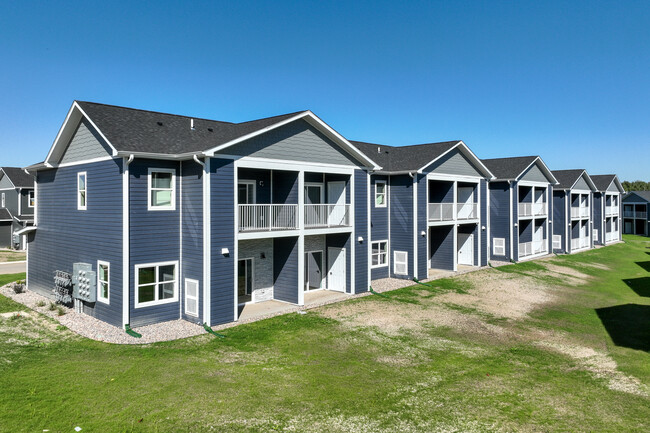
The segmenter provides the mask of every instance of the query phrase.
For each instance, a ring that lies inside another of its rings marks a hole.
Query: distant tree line
[[[624,181],[623,180],[622,185],[625,191],[650,191],[650,182],[646,182],[639,180],[629,182],[631,181]]]

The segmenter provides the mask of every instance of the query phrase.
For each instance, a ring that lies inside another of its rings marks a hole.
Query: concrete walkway
[[[0,274],[10,274],[21,273],[26,272],[26,261],[19,261],[15,262],[6,262],[0,263]]]

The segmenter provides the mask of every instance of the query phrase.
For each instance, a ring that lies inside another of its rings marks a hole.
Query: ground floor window
[[[105,303],[109,303],[110,285],[109,272],[110,274],[110,263],[102,261],[98,261],[97,268],[97,300]]]
[[[178,300],[177,262],[163,262],[150,264],[136,265],[136,270],[135,277],[136,281],[135,308],[174,302]]]
[[[380,267],[387,266],[388,248],[387,249],[388,241],[377,241],[371,243],[371,263],[372,267]]]

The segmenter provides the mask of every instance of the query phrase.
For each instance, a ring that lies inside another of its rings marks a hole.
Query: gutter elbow
[[[195,154],[194,156],[193,154],[193,159],[196,163],[200,165],[205,169],[206,165],[205,162],[201,161],[198,157],[199,156]]]

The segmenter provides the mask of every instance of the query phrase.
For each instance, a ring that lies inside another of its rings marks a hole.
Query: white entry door
[[[336,226],[345,225],[345,207],[346,199],[345,182],[341,181],[334,182],[328,182],[328,202],[330,206],[328,222],[330,226]]]
[[[345,248],[341,248],[329,247],[328,250],[328,260],[327,258],[328,266],[327,287],[329,290],[345,292],[346,282],[346,252]]]
[[[472,266],[474,263],[473,234],[468,234],[458,233],[457,237],[458,241],[458,265],[468,265]]]

